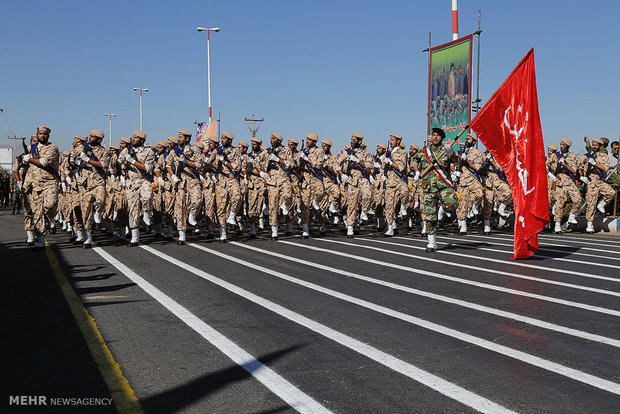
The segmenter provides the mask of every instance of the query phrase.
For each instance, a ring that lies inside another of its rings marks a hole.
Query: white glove
[[[171,177],[171,178],[174,182],[175,184],[181,181],[174,173]]]
[[[580,180],[584,183],[587,184],[589,183],[589,179],[587,177],[583,176],[579,178],[581,179]]]
[[[373,165],[374,168],[380,168],[380,164],[378,162],[374,162]]]
[[[450,177],[453,182],[457,180],[458,177],[454,171],[453,173],[451,173]]]
[[[597,163],[595,159],[593,158],[589,158],[588,162],[592,165],[596,165]]]
[[[202,184],[205,180],[205,179],[202,175],[199,175],[199,178]]]
[[[349,179],[348,175],[344,174],[342,174],[340,178],[341,178],[341,180],[345,183],[349,183]]]
[[[18,182],[16,183],[19,190],[22,191],[23,189],[23,183],[20,179],[20,181],[16,181]]]
[[[393,162],[391,158],[385,158],[384,162],[389,166],[393,164]]]
[[[486,159],[490,160],[492,157],[491,153],[487,153],[486,155]]]
[[[359,159],[353,154],[352,153],[349,157],[349,159],[350,161],[355,163],[359,163]]]
[[[369,179],[370,183],[374,185],[375,184],[375,180],[373,176],[371,176],[373,175],[369,176]]]
[[[186,164],[187,162],[187,160],[184,154],[180,154],[182,155],[179,155],[179,160],[181,163]]]
[[[66,183],[70,186],[72,185],[72,179],[71,181],[70,177],[67,176],[65,179]]]
[[[163,179],[161,178],[163,177],[157,177],[159,185],[161,186],[159,187],[164,187],[165,185],[165,183]]]
[[[380,161],[383,162],[385,162],[386,158],[386,157],[385,155],[381,155],[380,157]]]
[[[125,177],[124,176],[120,176],[120,182],[123,187],[127,186],[126,185],[125,181]]]
[[[80,155],[80,159],[85,162],[88,163],[90,159],[84,152],[81,152]]]
[[[224,155],[220,155],[219,154],[218,159],[220,162],[224,162]]]
[[[272,153],[271,155],[270,153],[269,159],[270,161],[274,161],[279,162],[279,157]]]
[[[130,164],[134,165],[136,161],[130,154],[126,154],[125,157],[126,162],[130,163]]]
[[[31,155],[29,154],[25,154],[27,155],[24,155],[22,159],[24,163],[25,161],[25,163],[28,162],[29,162],[29,160],[31,157]]]
[[[268,180],[269,178],[269,174],[264,171],[261,171],[259,175],[265,180]]]
[[[308,161],[308,157],[306,153],[303,150],[300,154],[300,158],[306,161]]]
[[[217,183],[217,178],[215,174],[210,174],[210,177],[213,182],[213,183]]]
[[[66,184],[63,182],[61,182],[61,187],[63,192],[66,192]]]
[[[420,171],[415,171],[414,178],[415,182],[416,181],[420,179]]]
[[[467,153],[463,152],[461,155],[461,159],[465,161],[467,160]]]
[[[564,165],[565,163],[566,162],[564,157],[562,157],[561,159],[560,157],[559,163]]]
[[[445,152],[448,157],[452,157],[454,155],[454,151],[450,145],[449,144],[445,144],[444,143],[443,148]]]
[[[555,182],[557,181],[557,177],[553,174],[550,172],[549,171],[547,175],[548,177],[551,181]]]
[[[382,181],[384,181],[385,182],[387,178],[383,173],[381,177]]]
[[[456,177],[460,177],[461,176],[461,172],[459,171],[455,171],[454,174]]]
[[[111,175],[110,178],[110,179],[113,184],[116,180],[116,176],[115,175]]]

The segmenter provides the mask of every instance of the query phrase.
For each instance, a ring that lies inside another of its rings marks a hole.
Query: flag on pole
[[[197,124],[197,142],[205,141],[210,138],[214,138],[217,137],[217,121],[213,121],[211,122],[202,122]]]
[[[538,108],[534,55],[532,48],[472,121],[470,127],[504,170],[512,191],[515,213],[514,236],[514,253],[511,259],[524,259],[538,251],[538,240],[537,235],[550,221],[549,215],[544,146]]]

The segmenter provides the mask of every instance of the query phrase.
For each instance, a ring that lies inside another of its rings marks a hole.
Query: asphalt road
[[[257,413],[276,412],[405,413],[499,412],[544,413],[620,413],[620,238],[608,235],[541,235],[539,255],[526,261],[511,262],[512,234],[498,232],[490,236],[441,234],[438,253],[424,253],[425,239],[411,234],[384,239],[369,228],[351,241],[332,228],[324,238],[283,237],[279,242],[232,237],[228,244],[195,240],[183,247],[145,237],[143,246],[132,248],[116,246],[102,235],[95,236],[98,247],[89,251],[71,245],[64,233],[47,238],[64,272],[92,316],[118,365],[147,413]],[[0,215],[2,250],[38,269],[45,269],[45,254],[21,246],[20,217]],[[31,314],[54,318],[45,308],[33,308]]]

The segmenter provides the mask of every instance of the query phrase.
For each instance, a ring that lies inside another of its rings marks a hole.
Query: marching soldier
[[[24,187],[29,168],[30,167],[28,163],[23,161],[23,158],[32,151],[32,147],[37,145],[37,134],[32,134],[30,140],[29,144],[25,150],[26,154],[17,157],[14,167],[13,175],[15,179],[17,187],[23,196],[24,212],[24,226],[27,236],[26,246],[31,247],[35,246],[35,230],[33,218],[33,211],[31,206],[32,192]]]
[[[131,233],[131,238],[129,246],[132,247],[139,245],[139,228],[141,215],[147,227],[152,224],[153,196],[153,190],[152,186],[155,161],[155,153],[144,145],[147,136],[145,132],[133,130],[132,145],[125,148],[121,151],[119,157],[126,170],[125,186],[127,198],[129,217],[129,226]]]
[[[425,146],[414,158],[413,166],[414,170],[424,172],[429,168],[431,169],[425,176],[420,176],[424,193],[424,206],[426,218],[426,226],[425,231],[428,237],[427,252],[433,252],[437,249],[436,238],[437,212],[439,202],[442,201],[448,211],[453,211],[458,202],[456,192],[449,176],[450,164],[458,162],[458,158],[449,144],[442,144],[445,137],[445,132],[439,128],[433,128],[430,143]]]
[[[384,234],[384,237],[393,237],[396,224],[396,210],[398,202],[404,198],[408,194],[407,177],[407,153],[401,148],[402,136],[393,132],[390,136],[390,146],[391,150],[380,158],[384,169],[384,175],[386,176],[385,187],[385,216],[387,224],[387,230]]]
[[[322,148],[317,147],[318,134],[311,132],[306,135],[306,148],[300,152],[300,169],[302,173],[302,182],[300,187],[301,197],[301,208],[302,238],[309,239],[309,228],[313,209],[317,211],[317,217],[320,227],[320,234],[324,235],[326,231],[324,214],[320,206],[324,204],[325,190],[323,183],[323,166],[325,159],[325,154]]]
[[[416,175],[411,167],[411,163],[414,157],[419,151],[419,146],[415,144],[411,144],[409,149],[408,160],[408,167],[407,180],[409,193],[409,197],[407,205],[408,215],[408,229],[413,228],[415,211],[419,208],[420,203],[419,202],[420,195],[417,190],[418,186],[418,180],[415,179]]]
[[[261,199],[264,199],[264,195],[266,188],[266,183],[265,176],[268,177],[265,171],[267,167],[268,159],[268,154],[266,150],[262,148],[262,140],[257,137],[251,137],[252,152],[248,155],[246,164],[242,167],[242,172],[247,179],[247,214],[250,230],[250,238],[255,238],[257,233],[256,226],[260,212],[261,204]]]
[[[78,147],[79,154],[76,160],[80,169],[80,173],[77,183],[80,195],[80,201],[85,237],[83,248],[88,248],[92,247],[92,230],[94,222],[98,224],[102,223],[102,211],[104,211],[106,196],[106,171],[108,167],[110,158],[109,151],[100,145],[104,137],[103,131],[99,130],[90,130],[89,141]]]
[[[486,157],[486,167],[487,177],[485,182],[486,190],[484,193],[482,217],[484,227],[483,232],[488,235],[491,231],[491,224],[490,219],[495,205],[499,205],[498,213],[502,218],[506,219],[509,215],[504,211],[510,201],[511,196],[511,192],[509,184],[501,166],[494,160],[491,154],[487,152]]]
[[[271,147],[267,149],[268,154],[268,161],[266,173],[268,177],[261,175],[267,180],[268,192],[269,221],[272,233],[271,240],[278,241],[278,215],[280,208],[287,222],[287,227],[291,219],[289,215],[293,200],[291,177],[290,169],[294,167],[294,161],[290,148],[282,146],[282,136],[278,133],[272,133],[270,139]]]
[[[562,138],[560,144],[560,151],[555,153],[557,161],[556,168],[554,175],[556,179],[555,197],[554,232],[558,234],[562,233],[561,222],[564,215],[564,211],[566,200],[570,197],[572,204],[568,220],[568,224],[577,224],[576,215],[580,210],[582,202],[581,195],[577,187],[577,181],[576,177],[578,169],[578,160],[576,156],[569,151],[572,144],[571,140],[567,138]]]
[[[165,200],[167,191],[166,187],[169,186],[168,191],[171,187],[169,181],[167,182],[165,179],[167,172],[165,164],[165,159],[168,152],[168,145],[167,141],[160,140],[157,144],[156,149],[156,157],[154,173],[156,177],[157,183],[154,187],[153,206],[153,212],[154,234],[155,238],[163,238],[163,232],[162,225],[166,220],[166,224],[170,229],[172,220],[168,221],[166,215],[166,205]]]
[[[605,174],[609,167],[609,156],[605,150],[602,139],[593,139],[591,146],[588,137],[583,139],[586,143],[586,149],[587,153],[584,156],[584,161],[582,167],[583,173],[582,175],[586,177],[588,186],[586,196],[586,201],[587,205],[586,212],[586,217],[587,223],[586,232],[590,233],[594,233],[594,228],[593,224],[595,213],[595,208],[605,215],[605,205],[614,198],[615,192],[611,186],[604,181]],[[601,195],[603,197],[599,203],[598,200]]]
[[[48,141],[51,129],[45,126],[38,126],[37,131],[37,145],[31,145],[30,153],[23,156],[23,162],[30,165],[23,184],[25,193],[29,193],[29,209],[32,209],[26,214],[32,214],[34,229],[37,236],[36,248],[45,248],[45,236],[55,216],[58,202],[58,184],[61,179],[58,171],[60,154],[57,146]]]
[[[106,184],[106,201],[103,214],[103,217],[107,224],[107,232],[110,236],[114,234],[114,223],[117,219],[117,213],[115,216],[116,208],[116,203],[117,193],[120,187],[119,176],[116,172],[117,161],[120,150],[120,146],[115,144],[110,146],[108,167],[106,173],[107,177]]]
[[[384,164],[381,158],[385,158],[387,150],[387,144],[380,142],[377,146],[376,154],[373,158],[373,177],[374,175],[373,193],[375,210],[375,214],[377,218],[377,230],[381,230],[387,227],[385,216],[385,191],[387,178],[384,173]]]
[[[193,226],[197,225],[197,217],[199,213],[202,202],[202,193],[200,175],[198,168],[202,165],[203,159],[202,152],[196,147],[190,144],[191,134],[188,130],[180,130],[178,133],[178,145],[173,146],[166,160],[166,167],[171,178],[175,191],[175,201],[174,214],[179,235],[177,245],[184,245],[186,241],[187,222]]]
[[[550,144],[547,148],[546,168],[547,168],[548,199],[552,215],[555,215],[555,190],[557,179],[553,172],[557,169],[557,165],[558,159],[556,153],[559,150],[558,146],[554,144]]]
[[[216,210],[215,193],[215,188],[217,180],[215,167],[211,164],[204,163],[200,170],[203,174],[205,178],[202,182],[202,190],[204,202],[204,217],[207,227],[207,232],[206,239],[214,239],[214,225],[216,221],[215,214]],[[203,158],[207,160],[211,157],[212,153],[216,151],[219,144],[219,139],[216,137],[212,137],[207,140]]]
[[[340,199],[341,197],[339,184],[337,178],[336,168],[334,167],[335,155],[331,153],[332,144],[331,140],[326,139],[321,140],[321,144],[325,157],[322,170],[325,177],[323,181],[324,187],[328,197],[323,197],[324,203],[321,207],[322,211],[328,211],[333,214],[334,224],[338,224],[338,216],[337,214],[340,210]]]
[[[464,197],[459,203],[457,210],[457,217],[459,229],[459,235],[467,235],[467,222],[468,210],[471,206],[473,216],[478,214],[478,207],[482,205],[484,187],[480,173],[480,171],[484,164],[485,158],[481,152],[475,148],[475,144],[478,139],[471,134],[467,134],[466,138],[465,147],[459,158],[459,162],[462,167],[457,191]]]

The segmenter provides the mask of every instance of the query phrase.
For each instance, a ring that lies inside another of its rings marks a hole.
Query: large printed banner
[[[204,141],[208,139],[217,137],[217,121],[210,122],[202,122],[197,124],[197,142]]]
[[[457,40],[430,49],[429,76],[428,135],[434,126],[443,129],[446,133],[446,142],[451,141],[469,122],[471,118],[471,90],[472,56],[473,35],[469,35]]]

